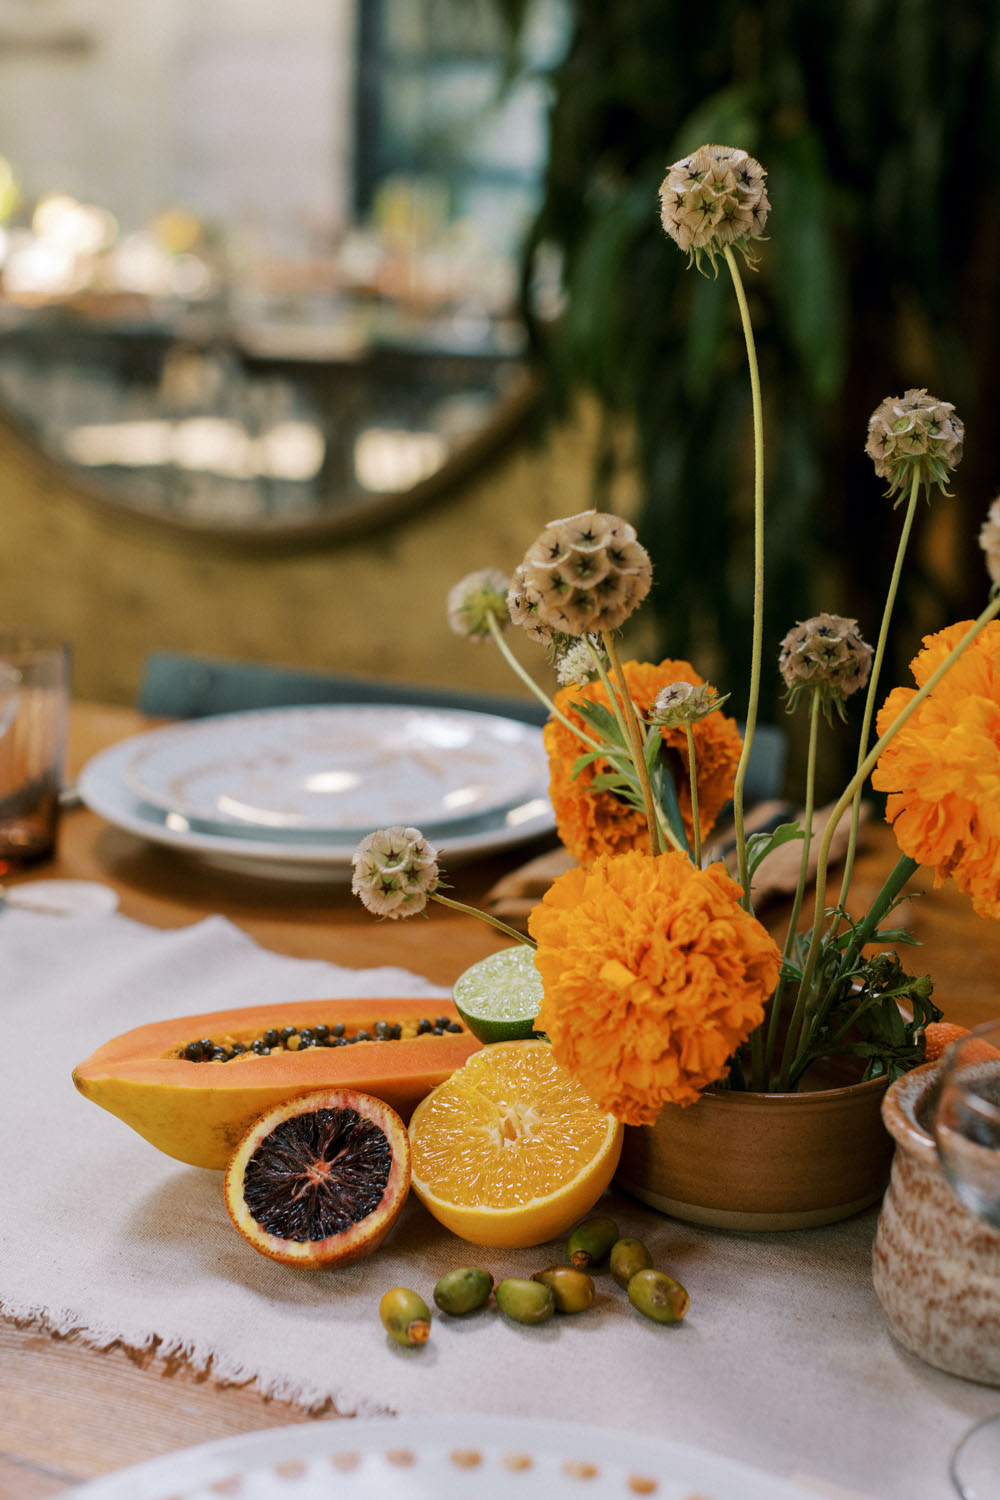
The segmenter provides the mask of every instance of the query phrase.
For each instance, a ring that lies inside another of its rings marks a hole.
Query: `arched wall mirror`
[[[562,0],[532,0],[519,44],[523,67],[505,85],[506,37],[492,0],[185,0],[0,0],[0,412],[101,500],[176,525],[247,538],[357,530],[414,503],[489,449],[531,402],[516,304],[518,246],[544,171],[545,91],[537,75],[566,44]]]

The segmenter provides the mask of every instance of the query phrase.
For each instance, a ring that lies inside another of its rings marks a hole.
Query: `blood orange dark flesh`
[[[285,1263],[312,1269],[348,1264],[369,1254],[380,1245],[400,1214],[410,1186],[410,1149],[404,1122],[389,1105],[369,1095],[349,1090],[323,1090],[304,1095],[266,1111],[241,1140],[226,1170],[224,1188],[227,1210],[240,1233],[258,1252]]]

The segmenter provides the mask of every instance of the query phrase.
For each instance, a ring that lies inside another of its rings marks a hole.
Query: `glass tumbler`
[[[5,677],[16,674],[17,683],[0,726],[0,874],[46,858],[54,849],[67,733],[70,680],[70,648],[66,642],[27,628],[0,628],[0,667],[6,668]]]

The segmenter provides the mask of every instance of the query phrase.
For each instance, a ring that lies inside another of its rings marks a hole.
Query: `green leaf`
[[[587,752],[579,757],[574,763],[572,774],[574,778],[588,765],[601,761],[610,761],[616,755],[610,748]]]
[[[624,776],[610,773],[606,773],[594,777],[590,784],[593,789],[601,791],[609,790],[616,791],[634,789],[635,783]]]
[[[661,760],[657,760],[650,778],[652,793],[658,805],[662,808],[669,826],[684,849],[690,849],[680,810],[674,778],[669,767]]]
[[[796,823],[781,824],[771,832],[752,834],[747,838],[746,843],[748,872],[751,877],[763,860],[774,850],[791,841],[804,839],[804,830]]]
[[[921,942],[908,929],[901,928],[897,929],[879,929],[874,935],[871,941],[879,943],[895,943],[913,946],[922,946]]]
[[[581,701],[573,704],[573,710],[609,744],[627,749],[627,745],[614,714],[605,705]]]

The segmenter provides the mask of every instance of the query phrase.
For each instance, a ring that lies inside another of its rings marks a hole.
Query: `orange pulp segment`
[[[623,1126],[612,1116],[600,1110],[556,1060],[547,1042],[526,1040],[486,1045],[417,1106],[410,1123],[413,1190],[432,1214],[456,1235],[478,1245],[514,1248],[538,1245],[565,1233],[589,1212],[612,1178],[621,1153]]]

